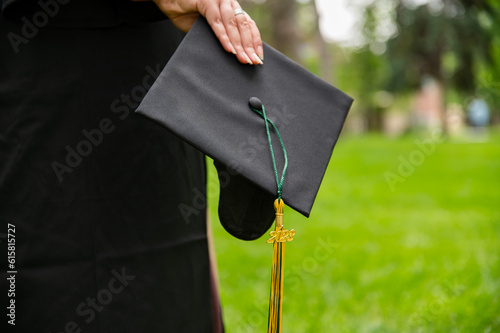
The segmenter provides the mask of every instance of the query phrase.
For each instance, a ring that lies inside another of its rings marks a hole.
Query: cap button
[[[258,110],[262,110],[262,106],[263,104],[261,100],[259,98],[255,97],[251,97],[249,100],[249,103],[250,107]]]

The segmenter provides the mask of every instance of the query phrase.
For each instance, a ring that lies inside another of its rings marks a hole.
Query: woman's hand
[[[241,8],[236,0],[153,0],[163,13],[167,15],[174,25],[182,31],[187,32],[192,26],[199,14],[205,17],[219,40],[226,51],[234,53],[241,63],[256,64],[262,64],[264,57],[262,43],[259,31],[254,21],[244,12],[239,14]]]

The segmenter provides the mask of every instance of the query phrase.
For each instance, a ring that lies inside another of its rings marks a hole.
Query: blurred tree
[[[389,69],[387,60],[382,55],[384,51],[385,44],[378,41],[379,37],[376,32],[379,21],[377,15],[377,3],[372,3],[367,6],[359,9],[363,14],[362,25],[360,30],[364,44],[350,51],[348,62],[337,68],[337,78],[340,83],[342,88],[355,98],[355,112],[359,112],[364,119],[364,128],[370,131],[380,131],[382,128],[383,113],[388,105],[384,105],[377,96],[387,85]]]
[[[387,43],[386,58],[391,68],[391,75],[388,82],[388,88],[392,91],[401,91],[418,89],[424,77],[430,76],[436,80],[440,91],[445,91],[447,87],[468,95],[473,95],[477,86],[477,74],[481,63],[491,66],[493,62],[491,51],[492,39],[493,35],[490,28],[481,23],[481,15],[494,15],[493,7],[483,1],[467,0],[442,0],[433,7],[429,5],[422,5],[415,8],[409,8],[404,0],[397,0],[396,15],[396,23],[398,27],[398,34]],[[443,125],[445,125],[445,94],[442,99],[443,103],[442,112]]]
[[[500,2],[496,0],[489,0],[485,1],[477,1],[473,4],[482,9],[477,16],[482,26],[489,30],[492,36],[491,53],[492,63],[490,66],[482,64],[477,77],[478,85],[476,95],[484,98],[489,102],[492,107],[493,111],[496,111],[496,121],[500,123]]]
[[[328,45],[323,36],[321,32],[319,23],[321,18],[321,14],[318,10],[315,0],[311,0],[309,9],[312,13],[313,21],[312,28],[310,34],[311,37],[307,38],[314,41],[315,48],[317,51],[316,53],[319,58],[320,68],[318,75],[330,83],[334,83],[334,76],[332,72],[332,56],[329,50]]]
[[[299,48],[301,40],[299,37],[299,31],[297,28],[297,4],[295,0],[268,0],[267,2],[270,10],[272,27],[272,43],[274,47],[294,59],[298,61],[300,60],[299,53]]]

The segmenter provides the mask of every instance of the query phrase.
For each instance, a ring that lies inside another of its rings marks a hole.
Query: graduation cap
[[[270,320],[281,314],[282,254],[284,242],[293,239],[294,231],[285,230],[282,225],[283,202],[308,218],[333,150],[352,102],[350,97],[308,71],[268,45],[264,43],[265,65],[251,66],[239,63],[232,54],[225,51],[204,18],[199,17],[167,64],[141,103],[136,112],[150,118],[174,133],[213,159],[219,175],[220,185],[219,216],[221,223],[228,232],[241,239],[250,240],[260,237],[270,228],[276,215],[276,229],[272,231],[270,240],[274,245],[272,302]]]

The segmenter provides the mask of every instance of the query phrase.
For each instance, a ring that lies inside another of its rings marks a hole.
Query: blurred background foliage
[[[339,87],[355,98],[355,103],[346,127],[348,131],[387,131],[395,135],[424,126],[440,126],[447,132],[451,116],[459,110],[464,121],[467,121],[466,109],[472,98],[481,98],[487,102],[492,113],[491,122],[495,124],[500,122],[500,32],[500,2],[493,0],[383,0],[353,0],[347,5],[361,17],[353,28],[354,33],[351,41],[337,43],[325,40],[318,23],[322,14],[318,9],[317,0],[240,0],[241,5],[257,23],[265,41],[321,77]],[[440,109],[418,112],[418,99],[425,87],[431,85],[438,92],[435,97]],[[403,113],[407,119],[399,128],[388,128],[393,113]]]
[[[285,210],[285,226],[297,230],[295,240],[287,245],[283,317],[283,332],[500,332],[500,128],[500,0],[240,0],[241,5],[257,23],[265,41],[321,77],[352,96],[355,100],[325,176],[309,220],[290,209]],[[266,235],[254,242],[243,242],[232,237],[218,224],[217,205],[219,187],[216,172],[211,165],[208,175],[208,197],[218,263],[222,304],[227,332],[266,332],[272,248],[265,243]],[[321,22],[332,17],[324,9],[340,1],[356,15],[347,40],[327,40]]]

